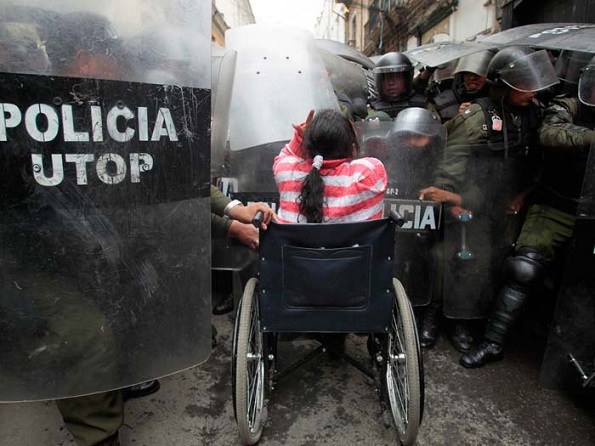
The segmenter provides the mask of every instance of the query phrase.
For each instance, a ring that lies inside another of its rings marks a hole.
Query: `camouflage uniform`
[[[531,206],[516,245],[517,250],[528,247],[535,249],[540,253],[545,264],[549,264],[554,260],[556,253],[571,238],[578,203],[590,148],[595,139],[595,114],[594,110],[581,104],[578,98],[556,97],[546,111],[546,115],[538,133],[539,141],[544,149],[545,160],[540,186],[536,192]]]

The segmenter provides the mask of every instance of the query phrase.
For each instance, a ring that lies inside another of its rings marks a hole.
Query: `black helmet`
[[[413,66],[409,58],[402,53],[398,52],[391,52],[382,56],[378,61],[373,71],[377,88],[381,99],[388,101],[397,101],[402,100],[410,96],[410,92],[413,78]],[[403,76],[405,80],[405,88],[398,93],[388,94],[382,90],[382,82],[385,76],[399,74]]]
[[[595,55],[587,64],[583,69],[581,73],[579,81],[578,94],[579,98],[581,102],[588,106],[595,107]]]
[[[391,130],[391,134],[406,133],[432,137],[440,135],[445,136],[446,131],[438,117],[425,108],[415,107],[411,107],[401,111],[397,116]]]
[[[485,50],[461,57],[457,62],[454,72],[454,83],[456,91],[461,98],[468,100],[480,94],[486,89],[483,86],[475,91],[467,90],[464,78],[465,73],[472,73],[478,76],[485,78],[487,77],[489,63],[494,56],[494,52],[489,50]]]
[[[544,50],[535,51],[529,47],[521,46],[510,46],[500,50],[492,59],[488,67],[487,80],[494,85],[505,85],[519,91],[530,92],[534,92],[546,89],[558,83],[558,79],[551,61],[546,51]]]

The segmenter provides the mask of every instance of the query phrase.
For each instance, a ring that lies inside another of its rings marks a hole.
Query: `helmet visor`
[[[403,72],[410,71],[412,70],[412,66],[405,64],[399,64],[401,65],[379,66],[378,66],[373,69],[373,73],[378,74],[395,73],[399,73]]]
[[[483,77],[487,77],[488,67],[490,62],[494,55],[494,53],[490,51],[482,51],[480,52],[461,57],[458,61],[454,70],[454,74],[469,72]]]
[[[521,57],[506,65],[500,72],[500,77],[503,82],[513,89],[524,92],[534,92],[546,89],[558,83],[559,80],[549,57],[545,50],[541,50]]]
[[[585,67],[579,81],[579,93],[578,93],[580,101],[589,106],[595,106],[595,68],[594,64],[589,66]]]

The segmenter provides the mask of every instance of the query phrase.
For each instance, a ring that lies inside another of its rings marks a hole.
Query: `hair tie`
[[[313,162],[312,166],[318,170],[322,167],[323,162],[323,158],[321,155],[317,155],[313,158]]]

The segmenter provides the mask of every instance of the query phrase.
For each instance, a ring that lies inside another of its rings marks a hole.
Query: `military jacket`
[[[569,211],[568,207],[575,207],[570,202],[564,203],[566,201],[576,201],[580,195],[588,157],[592,145],[595,141],[595,110],[582,104],[577,98],[558,96],[552,100],[545,112],[544,120],[538,131],[539,144],[543,147],[544,159],[543,173],[540,182],[544,194],[540,195],[540,201],[550,202],[565,211]]]
[[[534,144],[535,132],[539,123],[539,110],[534,106],[512,109],[485,97],[473,103],[464,111],[445,123],[448,134],[447,147],[443,158],[437,167],[434,181],[434,185],[462,195],[464,207],[476,213],[485,213],[493,210],[501,212],[515,195],[528,187],[536,178],[538,163]]]

